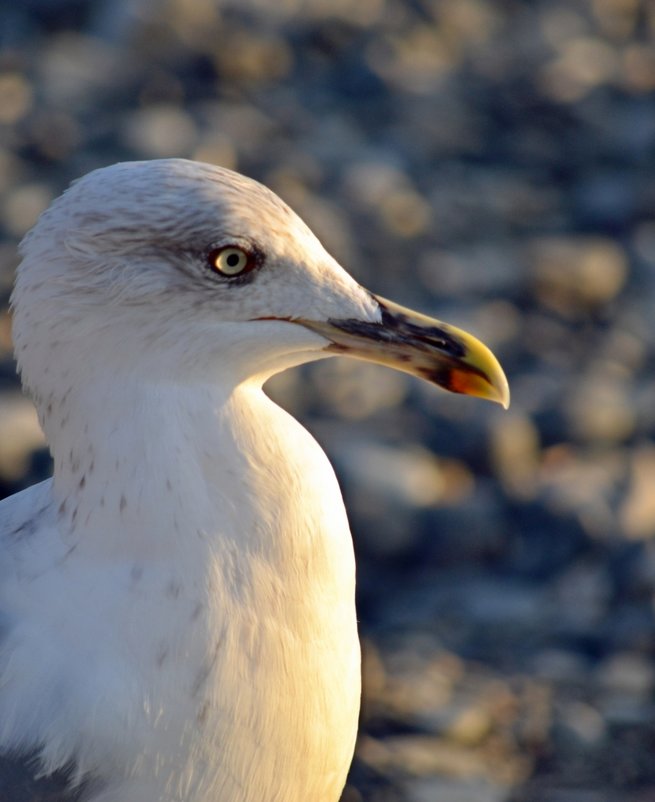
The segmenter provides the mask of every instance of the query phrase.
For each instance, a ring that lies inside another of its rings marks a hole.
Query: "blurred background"
[[[646,0],[27,0],[3,0],[0,17],[0,497],[46,476],[51,467],[29,402],[21,396],[11,352],[8,304],[18,241],[49,202],[80,174],[118,160],[183,156],[233,167],[269,185],[305,218],[333,254],[369,289],[475,332],[496,351],[510,379],[513,399],[509,413],[479,401],[452,396],[402,374],[346,359],[329,360],[272,380],[269,392],[314,432],[336,466],[349,509],[358,561],[365,690],[360,742],[343,802],[653,802],[655,798],[655,443],[655,4]]]

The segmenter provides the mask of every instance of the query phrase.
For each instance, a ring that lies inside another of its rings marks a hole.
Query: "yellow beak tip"
[[[504,373],[500,376],[496,376],[486,387],[487,392],[483,397],[499,404],[506,410],[509,408],[511,399],[509,386]]]
[[[510,406],[511,401],[510,396],[509,387],[507,387],[505,392],[500,396],[499,401],[504,410],[508,410]]]
[[[446,389],[456,393],[477,397],[500,404],[504,409],[508,409],[510,402],[510,392],[507,380],[499,367],[498,372],[490,378],[486,373],[482,375],[476,372],[471,372],[465,368],[451,371],[448,384]]]

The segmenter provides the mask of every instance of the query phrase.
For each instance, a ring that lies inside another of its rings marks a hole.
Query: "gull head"
[[[336,263],[301,219],[273,192],[256,182],[224,168],[184,160],[170,159],[117,164],[91,173],[76,182],[45,211],[21,245],[22,258],[12,298],[16,352],[24,383],[39,402],[55,393],[54,372],[69,376],[69,384],[132,377],[155,381],[222,381],[231,386],[247,381],[261,381],[288,367],[339,353],[385,364],[427,379],[451,391],[483,397],[508,406],[509,394],[506,377],[492,353],[470,334],[382,299],[363,288]]]

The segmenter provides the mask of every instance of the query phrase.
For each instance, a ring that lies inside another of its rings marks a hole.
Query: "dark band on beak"
[[[476,396],[497,402],[506,408],[509,404],[509,390],[507,380],[497,359],[485,345],[467,332],[423,315],[376,296],[371,296],[380,309],[380,321],[351,318],[319,321],[303,319],[289,320],[318,333],[328,341],[325,350],[334,353],[338,353],[385,365],[423,378],[452,392]]]
[[[353,319],[338,320],[330,319],[329,323],[336,328],[354,336],[368,338],[382,343],[392,343],[396,345],[402,343],[415,348],[425,347],[426,351],[435,348],[457,360],[465,357],[465,350],[462,343],[442,328],[437,326],[429,327],[416,325],[408,315],[402,312],[392,314],[383,300],[375,297],[381,312],[381,323],[374,323]],[[407,354],[407,362],[412,357]]]

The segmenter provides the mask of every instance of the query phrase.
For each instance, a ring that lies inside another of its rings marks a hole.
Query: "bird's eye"
[[[215,272],[225,276],[232,277],[237,276],[249,270],[253,265],[250,255],[239,248],[233,247],[226,247],[212,250],[208,257],[209,266]]]

